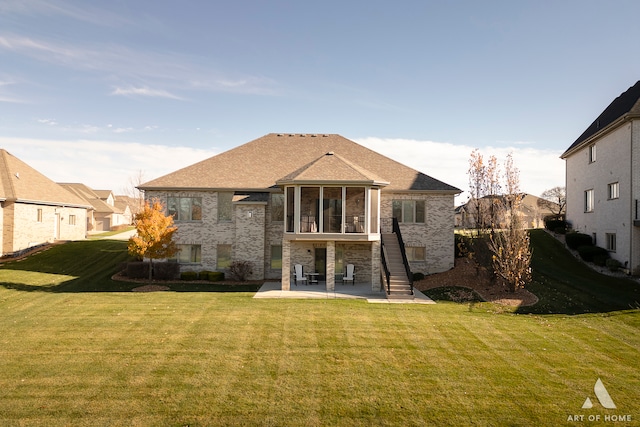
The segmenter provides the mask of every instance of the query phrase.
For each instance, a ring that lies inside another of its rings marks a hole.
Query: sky
[[[640,59],[633,41],[640,40],[640,4],[637,0],[433,1],[325,0],[321,2],[270,0],[203,1],[127,0],[96,1],[32,0],[0,0],[0,146],[56,182],[82,182],[95,189],[111,189],[119,194],[141,174],[148,181],[270,133],[337,133],[464,191],[456,200],[456,205],[468,199],[468,164],[471,151],[477,148],[487,158],[494,154],[502,164],[510,152],[520,173],[520,190],[537,195],[552,187],[565,185],[564,161],[558,158],[614,98],[640,80]]]

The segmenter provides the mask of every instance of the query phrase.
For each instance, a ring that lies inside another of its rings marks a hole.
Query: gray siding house
[[[595,244],[607,249],[612,257],[622,263],[634,274],[640,274],[640,216],[638,199],[640,201],[640,81],[615,99],[611,103],[561,156],[566,161],[567,219],[575,230],[592,236]]]
[[[329,290],[340,280],[347,264],[354,264],[357,282],[371,283],[374,290],[379,290],[384,276],[381,260],[385,231],[391,232],[392,218],[396,218],[402,233],[408,261],[412,272],[435,273],[454,267],[454,197],[460,190],[377,153],[336,134],[273,134],[262,137],[198,163],[140,185],[147,199],[159,199],[173,216],[178,229],[175,237],[181,251],[177,258],[182,270],[224,270],[235,260],[250,261],[253,266],[252,279],[281,279],[283,291],[291,288],[294,264],[301,264],[305,271],[316,273]]]

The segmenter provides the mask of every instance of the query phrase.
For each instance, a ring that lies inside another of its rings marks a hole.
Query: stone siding
[[[86,238],[87,210],[82,208],[62,207],[21,203],[9,203],[5,202],[3,210],[3,222],[2,253],[14,252],[44,243],[52,242],[56,240],[81,240]],[[75,225],[70,223],[69,219],[71,215],[75,215]],[[38,221],[38,209],[42,209],[42,220]]]
[[[426,274],[431,274],[446,271],[454,267],[454,195],[428,194],[391,193],[383,193],[381,203],[381,218],[392,218],[392,200],[425,200],[425,224],[418,223],[412,224],[400,223],[400,227],[405,246],[425,247],[426,261],[414,261],[410,263],[411,271]]]

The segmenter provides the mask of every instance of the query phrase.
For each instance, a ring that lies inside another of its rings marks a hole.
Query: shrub
[[[219,281],[223,281],[225,280],[225,276],[224,272],[219,272],[215,271],[213,272],[208,272],[207,276],[207,280],[214,282]]]
[[[603,267],[606,265],[606,261],[611,258],[610,257],[608,253],[597,253],[593,258],[593,263],[598,266]]]
[[[426,277],[425,276],[423,273],[419,272],[415,272],[414,274],[413,272],[413,280],[414,282],[422,280]]]
[[[567,233],[565,239],[566,243],[569,248],[576,250],[581,246],[592,246],[593,242],[591,236],[586,234],[580,233]]]
[[[600,259],[604,256],[605,261],[609,256],[608,252],[603,248],[592,245],[582,245],[577,248],[578,253],[583,260],[589,262],[594,262],[594,258],[597,257]],[[601,264],[604,265],[604,260]]]
[[[197,273],[198,277],[196,277],[200,280],[209,280],[209,274],[213,272],[208,270],[204,270]]]
[[[149,274],[149,262],[136,261],[127,263],[126,270],[126,276],[130,278],[137,279],[144,279],[148,278]]]
[[[180,265],[175,262],[153,262],[153,278],[159,280],[174,280],[180,278]]]
[[[562,220],[554,219],[546,219],[545,222],[545,228],[550,231],[559,232],[555,230],[561,229],[566,231],[567,227],[567,225],[566,221]]]
[[[617,271],[622,267],[622,263],[616,259],[610,258],[605,261],[606,268],[607,267],[610,271],[614,272]]]
[[[198,279],[198,273],[193,271],[185,271],[180,274],[180,279],[183,280],[188,281],[192,281]]]
[[[247,281],[248,276],[252,274],[252,267],[251,262],[247,261],[237,260],[239,261],[234,261],[230,264],[229,269],[229,273],[233,279],[240,281]]]
[[[567,228],[563,227],[559,227],[555,229],[554,228],[554,233],[559,234],[566,234],[567,230]]]

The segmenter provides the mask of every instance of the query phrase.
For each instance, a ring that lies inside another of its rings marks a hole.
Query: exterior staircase
[[[389,286],[389,291],[387,294],[387,299],[414,299],[414,295],[412,290],[411,283],[408,277],[403,261],[403,257],[398,237],[395,233],[383,233],[382,237],[385,253],[385,258],[390,275]],[[386,291],[386,282],[385,289]]]

